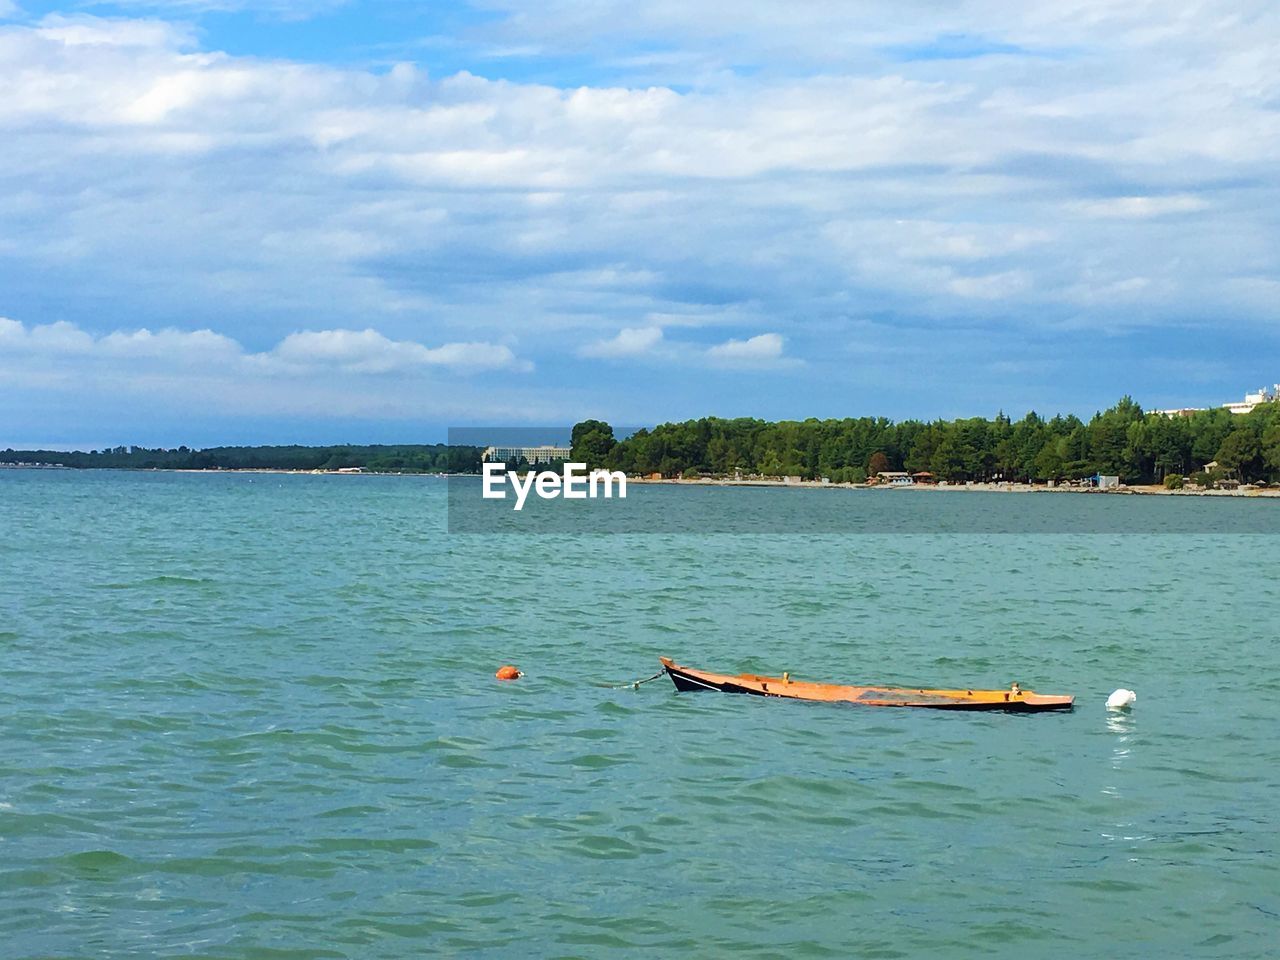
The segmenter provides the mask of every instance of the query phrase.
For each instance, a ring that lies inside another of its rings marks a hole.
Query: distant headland
[[[83,452],[7,449],[0,452],[0,466],[17,467],[55,466],[76,469],[197,470],[262,470],[296,472],[447,473],[479,472],[481,448],[441,444],[399,444],[395,445],[330,445],[228,446],[193,449],[183,446],[174,449],[121,446]]]

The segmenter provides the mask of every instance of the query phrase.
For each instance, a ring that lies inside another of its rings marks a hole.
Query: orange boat
[[[1008,690],[938,689],[909,689],[828,684],[793,680],[786,672],[781,678],[748,674],[726,675],[680,666],[664,656],[659,661],[679,692],[713,691],[826,702],[841,702],[868,706],[980,711],[995,710],[1025,713],[1073,709],[1074,696],[1040,695],[1013,684]]]

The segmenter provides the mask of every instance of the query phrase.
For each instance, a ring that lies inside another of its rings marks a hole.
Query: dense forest
[[[1072,415],[1044,419],[1033,412],[1015,422],[1005,416],[926,422],[911,420],[895,423],[883,418],[768,422],[759,420],[707,418],[658,426],[615,442],[608,424],[586,420],[574,429],[574,458],[635,474],[660,473],[665,476],[752,474],[770,476],[828,477],[835,482],[859,482],[882,470],[926,471],[945,481],[1045,481],[1115,474],[1128,484],[1165,482],[1177,487],[1185,476],[1205,485],[1227,478],[1247,482],[1280,480],[1280,403],[1263,404],[1245,416],[1219,408],[1176,417],[1146,413],[1127,396],[1108,410],[1095,414],[1087,423]]]
[[[0,450],[0,462],[58,464],[75,468],[332,470],[357,467],[376,472],[423,473],[434,472],[459,473],[478,472],[481,450],[474,446],[427,445],[378,445],[218,447],[203,449],[189,449],[184,446],[172,449],[123,446],[87,452]]]

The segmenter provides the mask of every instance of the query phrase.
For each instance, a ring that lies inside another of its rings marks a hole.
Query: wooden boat
[[[709,690],[825,702],[842,702],[866,706],[893,707],[909,707],[944,710],[996,710],[1014,712],[1037,712],[1073,709],[1074,696],[1040,695],[1014,684],[1007,690],[944,689],[908,689],[828,684],[794,680],[785,672],[781,678],[746,674],[726,675],[680,666],[661,656],[662,667],[680,692],[688,692]]]

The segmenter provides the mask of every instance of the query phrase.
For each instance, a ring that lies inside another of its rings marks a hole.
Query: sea
[[[0,470],[0,957],[25,958],[811,957],[1276,957],[1280,934],[1279,539],[1212,522],[1243,505],[1176,499],[633,486],[627,500],[650,532],[450,531],[448,481],[434,477]],[[897,710],[676,691],[657,671],[660,654],[707,669],[859,683],[1028,689],[1077,697],[1074,712],[1033,715]],[[1207,511],[1193,532],[1077,530],[1053,511]],[[1038,533],[967,522],[1011,509],[1044,514]],[[762,517],[758,531],[700,529],[708,510]],[[805,507],[878,522],[789,526]],[[1122,686],[1138,693],[1130,712],[1106,710],[1107,694]],[[924,509],[952,519],[932,532],[911,521]],[[525,676],[503,684],[493,672],[509,662]]]

